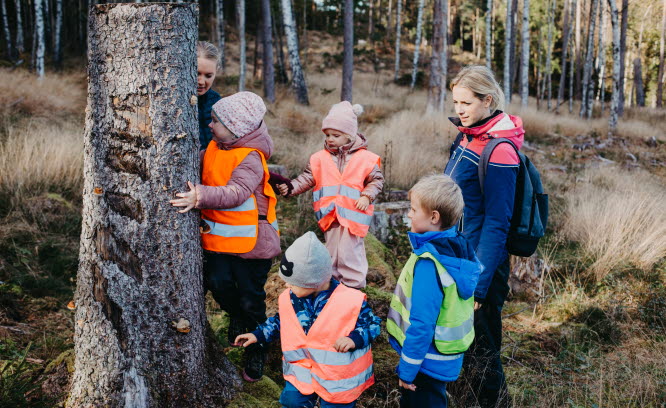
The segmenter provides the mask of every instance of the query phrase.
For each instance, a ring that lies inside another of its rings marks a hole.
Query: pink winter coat
[[[214,186],[196,185],[196,209],[232,208],[238,206],[247,200],[253,192],[255,194],[260,215],[266,215],[268,206],[268,199],[263,192],[263,183],[264,171],[260,156],[257,152],[251,152],[232,172],[231,178],[225,186]],[[256,246],[250,252],[241,254],[230,253],[245,259],[269,259],[280,254],[280,239],[274,228],[265,220],[259,220],[259,228]],[[259,128],[253,132],[238,139],[228,142],[218,142],[218,148],[226,150],[243,147],[256,149],[262,152],[267,160],[272,155],[273,142],[263,121]]]
[[[324,142],[324,148],[332,154],[333,159],[341,173],[343,172],[352,155],[357,151],[361,149],[367,148],[367,141],[363,135],[359,133],[355,140],[337,149],[330,149]],[[367,196],[372,203],[381,191],[384,183],[384,177],[379,167],[375,166],[365,180],[362,195]],[[297,178],[291,180],[293,188],[291,192],[292,196],[304,193],[315,186],[315,181],[309,162],[306,168]]]

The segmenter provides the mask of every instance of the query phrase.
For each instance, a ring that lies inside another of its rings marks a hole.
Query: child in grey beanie
[[[284,359],[283,368],[286,385],[280,398],[281,406],[312,406],[318,398],[322,398],[324,407],[328,403],[350,403],[356,400],[362,391],[374,382],[370,344],[380,333],[380,318],[374,315],[367,303],[365,294],[356,289],[350,288],[332,278],[332,262],[329,252],[312,231],[301,236],[285,251],[278,274],[285,282],[287,288],[278,298],[279,313],[269,318],[253,332],[240,335],[235,339],[235,345],[245,347],[257,343],[263,346],[280,337]],[[323,367],[332,364],[339,366],[349,366],[349,370],[342,370],[344,379],[323,379],[314,390],[303,383],[304,372],[311,371],[319,373],[330,372]],[[349,393],[339,388],[342,383],[350,385]],[[338,383],[338,386],[327,389],[326,384]]]

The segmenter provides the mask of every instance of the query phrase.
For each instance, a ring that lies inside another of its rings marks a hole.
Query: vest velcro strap
[[[335,393],[348,391],[360,386],[367,382],[373,375],[373,365],[370,365],[369,367],[360,373],[352,377],[338,380],[325,380],[320,378],[316,375],[312,374],[313,379],[328,392],[332,394]]]
[[[257,225],[230,225],[217,223],[204,219],[204,222],[212,229],[207,233],[210,234],[225,237],[240,237],[251,238],[257,236]]]
[[[223,209],[216,209],[216,211],[249,211],[256,210],[257,208],[255,199],[253,197],[249,197],[245,202],[236,207]]]
[[[372,216],[367,214],[362,213],[351,210],[336,205],[338,215],[343,218],[345,218],[354,222],[368,226],[370,225],[372,220]]]
[[[429,360],[444,361],[450,361],[457,360],[464,357],[464,353],[461,353],[449,355],[441,354],[427,353],[425,357],[425,359]]]
[[[461,340],[468,334],[473,330],[473,315],[459,326],[449,327],[437,326],[435,332],[435,341],[454,341]]]

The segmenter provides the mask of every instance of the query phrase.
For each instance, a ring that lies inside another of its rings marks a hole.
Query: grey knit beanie
[[[287,283],[300,287],[313,289],[318,287],[332,278],[332,263],[330,255],[325,246],[319,241],[314,232],[309,231],[293,242],[293,243],[285,252],[282,258],[279,273],[280,277]]]

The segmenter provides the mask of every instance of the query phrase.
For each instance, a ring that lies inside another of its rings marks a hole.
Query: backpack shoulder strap
[[[454,152],[460,144],[462,141],[464,137],[464,133],[460,132],[459,132],[450,148],[450,157],[452,156]]]
[[[485,177],[487,172],[487,168],[490,157],[492,153],[497,146],[502,143],[507,143],[511,145],[515,150],[520,159],[520,155],[519,150],[512,141],[506,138],[492,138],[484,148],[480,156],[478,167],[478,173],[480,186],[482,195],[484,192],[484,187]]]

